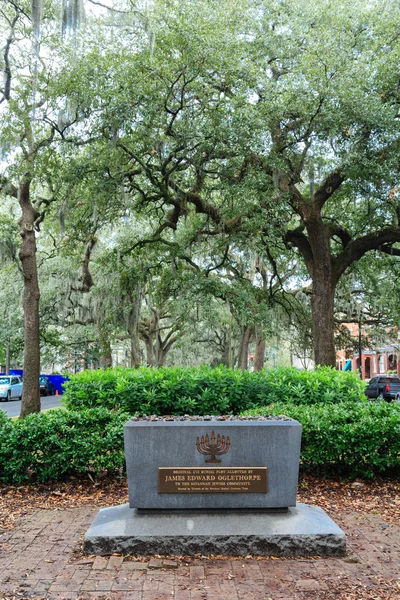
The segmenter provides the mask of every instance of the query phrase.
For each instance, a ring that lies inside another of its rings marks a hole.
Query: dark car
[[[55,386],[54,385],[48,377],[42,376],[39,379],[40,390],[40,394],[45,396],[50,395],[54,395],[55,390]]]
[[[400,377],[385,375],[381,375],[372,378],[364,392],[367,397],[371,399],[382,399],[388,401],[400,401]]]

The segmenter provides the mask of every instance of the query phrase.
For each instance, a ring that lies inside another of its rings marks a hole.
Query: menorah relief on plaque
[[[211,459],[205,460],[205,463],[219,463],[222,461],[216,458],[217,455],[222,455],[227,453],[230,447],[230,439],[228,436],[225,441],[225,436],[217,435],[217,439],[215,441],[215,434],[213,430],[211,436],[211,442],[207,433],[206,436],[197,437],[196,442],[196,446],[199,453],[203,455],[211,455]]]

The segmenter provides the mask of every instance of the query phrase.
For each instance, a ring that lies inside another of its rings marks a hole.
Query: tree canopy
[[[263,364],[266,337],[274,334],[277,321],[288,331],[296,327],[307,346],[310,330],[316,364],[335,365],[335,332],[342,321],[341,298],[359,293],[372,311],[374,298],[366,293],[381,272],[397,267],[400,237],[398,185],[399,149],[399,6],[394,2],[357,0],[352,2],[289,0],[155,1],[144,11],[130,2],[85,3],[86,21],[77,1],[32,3],[6,1],[1,12],[3,86],[0,99],[2,143],[1,197],[17,199],[22,212],[20,265],[25,279],[24,296],[26,367],[39,352],[39,320],[31,317],[39,308],[39,284],[35,284],[36,244],[52,245],[50,261],[67,260],[69,284],[57,293],[53,327],[61,327],[57,314],[63,313],[64,324],[90,326],[98,340],[100,363],[111,364],[111,340],[128,338],[133,363],[163,364],[166,354],[196,322],[200,341],[206,313],[225,311],[227,328],[213,330],[224,343],[224,360],[246,368],[249,340],[254,340]],[[32,383],[40,363],[34,359],[29,377]]]

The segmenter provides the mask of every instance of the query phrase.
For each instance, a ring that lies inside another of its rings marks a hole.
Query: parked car
[[[385,375],[380,375],[371,379],[364,393],[369,399],[383,399],[387,401],[400,401],[400,377]]]
[[[0,376],[0,400],[9,401],[13,399],[21,400],[22,394],[23,382],[20,376],[13,375],[7,376]]]
[[[55,387],[53,383],[49,378],[45,376],[40,376],[39,379],[40,390],[40,394],[45,396],[50,395],[54,395],[55,389]]]

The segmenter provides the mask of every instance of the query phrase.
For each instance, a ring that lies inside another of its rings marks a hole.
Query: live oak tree
[[[172,13],[165,16],[156,32],[156,50],[150,59],[138,51],[135,56],[122,55],[123,70],[113,63],[113,92],[100,118],[104,127],[113,114],[112,135],[115,161],[127,166],[121,175],[138,211],[157,211],[161,219],[148,242],[173,243],[173,236],[188,223],[187,242],[194,245],[202,237],[217,236],[225,246],[245,247],[247,239],[255,239],[265,258],[278,239],[283,239],[288,250],[297,251],[305,262],[311,283],[312,331],[316,363],[335,366],[334,326],[334,299],[338,281],[363,256],[372,250],[397,255],[400,236],[398,199],[399,97],[396,66],[399,58],[398,9],[393,3],[356,2],[350,7],[347,3],[322,0],[312,4],[294,1],[283,3],[247,3],[240,24],[235,13],[225,16],[227,5],[208,3],[208,18],[217,24],[213,33],[206,18],[194,33],[190,25],[191,11],[206,9],[200,1],[195,8],[176,4]],[[188,216],[197,214],[197,229],[189,231],[195,220]]]
[[[40,410],[39,380],[40,362],[40,335],[39,304],[40,294],[36,256],[37,248],[36,236],[50,206],[57,198],[57,164],[62,154],[59,147],[55,152],[56,140],[64,137],[64,132],[68,126],[79,121],[84,115],[82,107],[77,107],[71,98],[61,97],[57,90],[58,72],[63,68],[73,68],[79,45],[79,25],[82,19],[81,0],[19,0],[4,0],[0,12],[0,30],[2,50],[0,65],[3,73],[3,85],[0,91],[2,168],[0,178],[0,190],[3,196],[14,197],[21,209],[20,225],[21,247],[19,255],[24,283],[24,385],[20,417]]]
[[[2,45],[1,67],[4,75],[4,84],[0,92],[1,169],[0,176],[0,189],[2,197],[13,197],[20,207],[19,227],[21,242],[19,257],[24,285],[23,303],[24,321],[24,384],[20,417],[40,410],[39,378],[40,368],[40,330],[39,307],[40,294],[37,259],[37,236],[48,209],[57,196],[57,158],[61,155],[54,152],[57,139],[69,120],[76,121],[76,115],[68,114],[58,120],[66,103],[54,91],[54,83],[63,60],[68,54],[68,49],[57,30],[59,23],[57,2],[37,0],[4,0],[0,12],[0,29]],[[74,19],[69,19],[69,26],[73,27]]]
[[[238,26],[242,15],[238,11],[226,17],[227,4],[201,3],[197,6],[175,6],[170,19],[161,18],[156,33],[156,47],[152,56],[144,46],[131,49],[114,47],[95,60],[97,77],[92,97],[85,95],[84,82],[91,65],[86,56],[78,69],[82,75],[81,93],[96,114],[89,123],[91,132],[102,132],[104,142],[96,144],[96,164],[101,164],[109,182],[125,196],[130,211],[139,215],[150,214],[151,231],[146,230],[147,237],[136,243],[133,239],[131,249],[164,246],[169,252],[172,264],[182,261],[207,276],[218,269],[224,270],[231,248],[243,249],[248,239],[247,235],[257,227],[264,211],[273,201],[266,200],[260,208],[259,195],[269,184],[263,174],[259,176],[253,164],[250,145],[246,145],[248,129],[248,91],[243,86],[232,92],[242,66],[232,63],[232,43],[242,50]],[[193,17],[201,8],[204,21],[196,22],[194,38]],[[263,244],[273,236],[263,232]],[[176,61],[171,61],[171,48],[175,49]],[[235,115],[235,109],[243,112],[243,119]],[[226,41],[231,44],[227,52]],[[219,31],[214,31],[215,21]],[[191,259],[192,252],[198,257]],[[207,240],[216,240],[210,245]]]
[[[400,240],[400,230],[398,226],[397,171],[399,140],[398,86],[394,73],[399,51],[398,38],[395,34],[396,10],[390,3],[380,15],[380,3],[358,3],[351,9],[341,3],[320,3],[304,6],[301,17],[296,14],[297,3],[288,3],[283,7],[265,8],[257,44],[258,59],[264,63],[264,73],[259,71],[257,103],[269,142],[269,152],[263,159],[263,167],[274,181],[277,198],[286,203],[293,220],[284,236],[287,247],[296,249],[302,255],[312,282],[312,313],[315,359],[318,364],[335,364],[334,329],[334,300],[336,287],[342,275],[368,251],[373,250],[396,254],[394,243]],[[276,110],[271,110],[271,103],[275,104]]]
[[[35,20],[35,15],[31,18],[31,5],[27,2],[4,2],[0,15],[2,32],[6,39],[3,54],[4,85],[0,99],[2,148],[4,168],[0,177],[0,186],[2,195],[12,197],[18,202],[20,209],[19,229],[21,240],[19,255],[24,284],[23,306],[24,314],[24,384],[21,411],[21,416],[40,410],[39,380],[40,364],[39,319],[39,300],[40,296],[36,258],[36,232],[43,217],[46,201],[33,196],[34,180],[38,172],[38,166],[53,138],[52,127],[41,127],[37,119],[39,107],[41,114],[45,114],[49,107],[44,108],[38,85],[38,48],[39,40],[32,33],[32,24]]]
[[[175,293],[179,278],[176,272],[171,273],[169,258],[165,248],[156,244],[142,252],[138,247],[134,253],[126,249],[126,244],[132,245],[132,237],[139,234],[139,225],[133,216],[126,216],[123,223],[114,229],[113,242],[112,246],[104,249],[103,255],[99,258],[102,273],[111,287],[109,291],[114,299],[114,304],[110,313],[111,322],[121,339],[124,331],[129,335],[132,366],[137,367],[144,363],[156,367],[163,366],[171,349],[180,337],[188,322],[188,308],[181,299],[182,293]],[[144,343],[145,355],[142,351],[140,342]]]
[[[48,96],[66,110],[45,115],[46,126],[35,139],[52,143],[52,133],[75,151],[68,154],[72,174],[82,182],[81,195],[69,193],[68,210],[78,215],[90,205],[82,187],[87,184],[96,209],[86,213],[100,215],[101,226],[128,218],[148,222],[139,241],[135,233],[126,253],[153,248],[173,271],[183,263],[212,285],[234,270],[233,253],[242,258],[249,249],[266,264],[276,287],[259,285],[255,296],[266,305],[291,296],[301,281],[311,294],[312,326],[316,363],[334,365],[334,299],[339,281],[365,253],[375,250],[392,256],[398,253],[396,242],[400,240],[398,193],[399,96],[397,70],[399,47],[397,31],[398,11],[397,4],[359,1],[353,4],[320,0],[310,5],[304,1],[270,2],[197,1],[157,3],[152,19],[155,36],[155,48],[150,48],[144,31],[127,27],[120,29],[110,26],[99,47],[89,33],[84,51],[73,54],[73,64],[62,63],[64,72],[47,89]],[[18,186],[27,183],[26,174],[36,172],[33,167],[3,181],[3,190],[18,195]],[[300,273],[285,277],[295,262],[290,256],[302,257],[308,277]],[[9,53],[3,59],[5,76],[4,99],[10,98],[8,82]],[[46,150],[40,144],[35,155],[35,170]],[[131,331],[138,332],[138,314],[134,313]],[[31,113],[33,104],[26,101],[21,115]],[[63,118],[70,114],[75,117],[69,127]],[[77,189],[73,177],[64,186]],[[86,235],[92,230],[90,223],[81,228]],[[52,172],[64,177],[57,165]],[[15,119],[26,127],[27,119]],[[141,279],[140,271],[132,279]],[[238,285],[232,277],[231,287]]]

